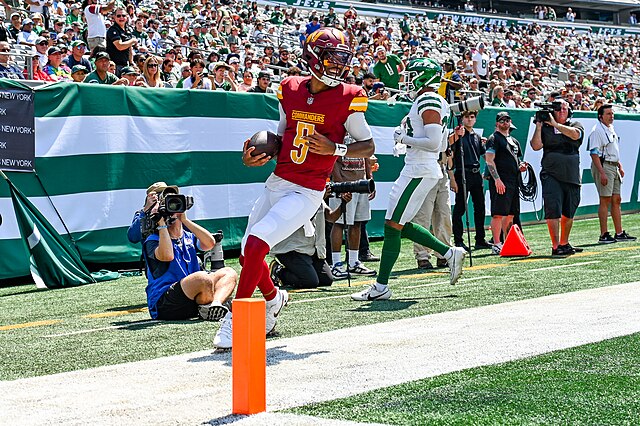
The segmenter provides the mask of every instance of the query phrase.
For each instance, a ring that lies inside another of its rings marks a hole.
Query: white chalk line
[[[590,264],[601,263],[601,261],[591,261],[587,262],[582,262],[564,265],[553,266],[541,268],[538,268],[529,270],[529,272],[534,272],[548,270],[566,268],[580,266],[582,266]]]
[[[46,335],[42,336],[44,338],[49,338],[64,337],[103,331],[114,330],[130,327],[132,324],[124,324],[83,330],[79,330],[71,332]],[[306,299],[304,300],[296,300],[289,302],[289,304],[314,302],[323,300],[327,300],[351,297],[347,294],[345,295],[340,295]],[[438,282],[406,287],[402,287],[402,289],[411,289],[415,288],[428,287],[445,284],[449,284],[449,281],[442,281]],[[464,279],[460,279],[458,283],[468,282],[492,278],[491,276],[483,276]],[[162,322],[158,320],[150,320],[133,324],[150,324]]]

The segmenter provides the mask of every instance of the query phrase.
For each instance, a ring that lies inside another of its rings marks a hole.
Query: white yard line
[[[640,332],[640,283],[625,284],[381,323],[267,342],[267,402],[269,411],[277,410],[349,396],[367,391],[469,368],[490,365]],[[2,423],[11,424],[91,425],[196,425],[205,422],[227,424],[238,420],[228,417],[231,410],[231,353],[201,352],[0,383]],[[239,424],[289,425],[308,424],[342,424],[330,421],[304,422],[298,416],[284,422],[282,414],[267,414],[239,420]],[[284,310],[279,321],[296,321]]]
[[[586,265],[591,264],[599,263],[602,261],[591,261],[587,262],[582,262],[564,265],[553,266],[541,268],[538,268],[529,270],[529,272],[543,271],[548,270],[559,269],[573,267]]]
[[[75,331],[71,332],[47,335],[41,336],[44,338],[52,338],[69,336],[96,332],[108,330],[113,330],[127,328],[135,325],[142,324],[146,325],[156,323],[161,321],[157,320],[148,320],[134,323],[130,323],[121,325],[116,325],[90,329],[80,330]]]

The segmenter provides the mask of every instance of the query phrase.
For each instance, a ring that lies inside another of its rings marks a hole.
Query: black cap
[[[106,59],[110,60],[110,57],[108,53],[103,51],[96,53],[95,57],[95,61],[101,60],[106,58]]]

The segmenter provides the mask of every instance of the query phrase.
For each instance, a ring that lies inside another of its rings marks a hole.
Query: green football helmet
[[[418,58],[410,61],[406,67],[404,73],[404,77],[405,89],[413,100],[416,97],[417,93],[425,87],[430,87],[436,89],[440,86],[442,72],[442,68],[435,60],[428,58]]]

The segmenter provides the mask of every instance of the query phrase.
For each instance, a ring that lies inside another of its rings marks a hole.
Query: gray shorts
[[[368,197],[371,194],[361,193],[353,193],[351,201],[346,204],[346,217],[347,225],[352,225],[356,222],[363,222],[371,219],[370,201]],[[329,198],[329,205],[332,210],[340,206],[341,202],[341,198]],[[343,224],[343,216],[341,215],[334,223]]]

